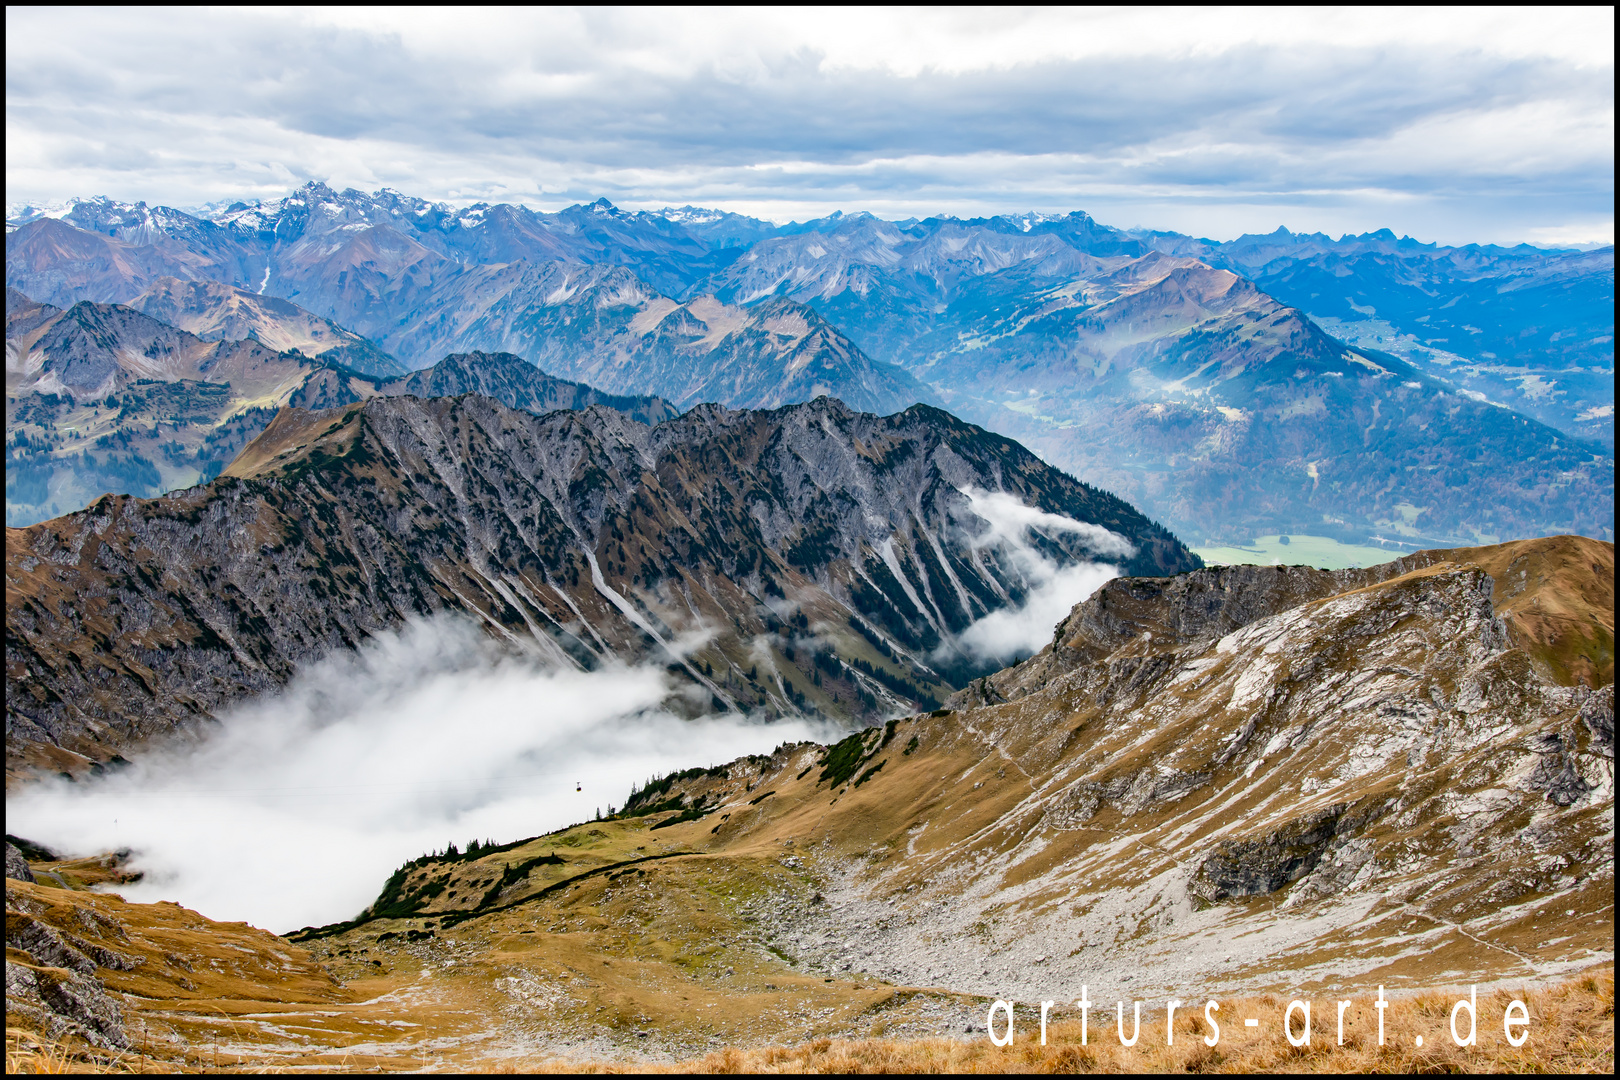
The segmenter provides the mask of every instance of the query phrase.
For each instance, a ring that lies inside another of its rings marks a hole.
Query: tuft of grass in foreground
[[[1049,1025],[1045,1047],[1025,1006],[1014,1044],[998,1048],[982,1035],[970,1042],[943,1038],[912,1040],[817,1040],[791,1047],[729,1048],[673,1065],[647,1065],[625,1062],[504,1064],[491,1071],[590,1072],[812,1073],[1075,1072],[1134,1073],[1349,1072],[1372,1073],[1506,1072],[1614,1072],[1614,976],[1611,970],[1541,989],[1499,990],[1479,995],[1478,1045],[1459,1049],[1449,1034],[1449,1016],[1458,994],[1430,992],[1395,998],[1386,1013],[1385,1046],[1377,1046],[1377,1019],[1370,995],[1358,994],[1347,1013],[1345,1045],[1336,1044],[1336,1006],[1328,999],[1314,1001],[1311,1046],[1294,1048],[1283,1036],[1279,1024],[1288,999],[1272,995],[1221,1002],[1221,1040],[1215,1048],[1206,1047],[1202,1010],[1188,1007],[1176,1016],[1174,1045],[1167,1046],[1162,1010],[1153,1023],[1144,1011],[1141,1034],[1134,1048],[1119,1045],[1113,1009],[1093,1008],[1088,1045],[1082,1046],[1078,1021]],[[1525,1002],[1530,1014],[1529,1039],[1516,1049],[1505,1040],[1501,1024],[1503,1010],[1514,997]],[[1259,1033],[1244,1029],[1239,1017],[1259,1016],[1267,1029]]]
[[[77,1039],[45,1037],[30,1031],[13,1029],[7,1026],[5,1074],[57,1075],[91,1073],[168,1073],[181,1071],[172,1063],[147,1059],[128,1052],[94,1050]]]

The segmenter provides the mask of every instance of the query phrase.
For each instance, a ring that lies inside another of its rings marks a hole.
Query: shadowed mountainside
[[[283,411],[213,484],[149,501],[109,496],[84,511],[7,534],[8,762],[49,761],[71,771],[143,739],[193,722],[246,695],[279,687],[300,665],[417,615],[459,610],[482,622],[494,636],[539,650],[557,663],[594,667],[610,657],[668,665],[673,677],[702,688],[717,709],[867,718],[948,694],[952,675],[931,656],[978,617],[1023,602],[1032,584],[1022,563],[978,539],[986,528],[965,491],[1007,492],[1023,503],[1113,532],[1106,546],[1128,572],[1174,573],[1200,564],[1175,538],[1119,500],[1072,480],[1013,443],[923,405],[884,419],[854,412],[831,398],[764,413],[704,406],[652,429],[605,407],[534,417],[475,394],[457,398],[378,397],[336,412]],[[1035,530],[1038,545],[1060,565],[1093,558],[1100,531]],[[683,632],[708,629],[714,636],[688,656],[674,643]]]
[[[357,380],[329,395],[334,400],[311,403],[311,407],[329,408],[375,396],[454,397],[472,393],[493,399],[511,408],[537,415],[562,410],[581,410],[598,405],[618,411],[642,423],[654,426],[681,414],[670,402],[652,395],[629,396],[606,393],[592,386],[552,377],[528,361],[511,353],[473,353],[452,354],[433,366],[392,380],[375,380],[369,388]]]

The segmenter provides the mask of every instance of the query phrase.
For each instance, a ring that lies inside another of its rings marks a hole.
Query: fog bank
[[[792,741],[827,738],[838,733],[800,720],[761,724],[733,714],[686,721],[660,707],[671,688],[660,668],[615,666],[594,672],[549,669],[534,658],[502,651],[464,618],[439,617],[375,636],[355,652],[333,656],[301,672],[283,692],[238,705],[200,744],[148,754],[129,767],[87,782],[48,781],[7,800],[8,831],[77,855],[128,847],[145,880],[118,889],[130,901],[172,900],[218,920],[241,920],[278,932],[351,918],[375,898],[390,873],[411,857],[476,838],[504,842],[561,828],[623,804],[633,784],[676,769],[716,764]]]

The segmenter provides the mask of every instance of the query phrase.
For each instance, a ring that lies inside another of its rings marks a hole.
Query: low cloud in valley
[[[661,669],[617,667],[590,672],[551,669],[530,657],[500,650],[467,621],[439,617],[374,637],[355,652],[336,655],[301,672],[284,692],[240,705],[195,745],[146,751],[133,765],[85,783],[47,782],[7,799],[8,831],[78,854],[130,847],[146,879],[118,890],[132,901],[174,900],[216,919],[246,921],[278,932],[350,918],[372,901],[393,869],[416,855],[474,839],[508,841],[561,828],[623,804],[633,785],[676,769],[722,763],[787,742],[835,735],[830,729],[794,720],[763,724],[733,714],[685,721],[662,708],[671,689]]]

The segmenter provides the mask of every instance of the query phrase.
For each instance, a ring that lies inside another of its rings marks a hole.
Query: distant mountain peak
[[[679,208],[666,207],[649,213],[675,223],[685,225],[697,225],[714,223],[723,219],[727,214],[723,211],[687,205]]]

